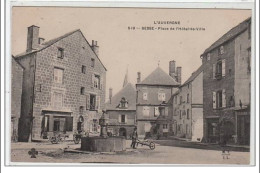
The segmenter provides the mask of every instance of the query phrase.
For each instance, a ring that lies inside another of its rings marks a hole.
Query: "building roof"
[[[74,30],[63,35],[59,37],[52,39],[48,41],[43,42],[38,49],[28,52],[24,52],[15,56],[15,58],[17,58],[25,56],[33,53],[38,52],[50,46],[63,39],[64,38],[65,38],[71,35],[76,32],[80,32],[86,41],[89,46],[91,47],[87,40],[83,34],[80,29],[76,29],[78,30]],[[106,68],[99,58],[93,50],[91,49],[96,56],[97,58],[105,69],[106,70],[107,70]]]
[[[109,102],[106,103],[106,110],[136,110],[136,90],[134,86],[130,83],[129,83],[124,87],[116,94],[111,98],[111,103]],[[128,108],[126,109],[122,109],[118,108],[118,106],[120,102],[123,97],[128,101]]]
[[[172,86],[178,86],[181,84],[177,82],[170,76],[159,67],[157,68],[148,76],[142,81],[136,85],[155,85]]]
[[[193,81],[203,70],[203,66],[201,65],[196,71],[192,73],[192,75],[181,85],[183,86]]]
[[[251,20],[251,17],[248,18],[241,23],[230,30],[226,33],[220,38],[215,42],[208,48],[205,50],[203,54],[205,54],[218,47],[224,43],[232,39],[242,32],[246,30],[248,28],[248,24]]]

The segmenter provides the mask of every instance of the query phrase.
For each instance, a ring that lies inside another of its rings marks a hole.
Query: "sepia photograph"
[[[254,51],[252,9],[198,8],[170,8],[98,7],[12,6],[10,28],[11,37],[10,60],[10,105],[9,126],[7,138],[10,142],[10,165],[37,163],[95,164],[127,164],[132,165],[145,164],[152,165],[156,164],[175,165],[183,164],[190,165],[217,165],[248,166],[253,163],[254,132],[252,130],[252,117],[256,117],[250,102],[255,100],[255,85],[252,77],[255,73],[252,62],[255,62]]]

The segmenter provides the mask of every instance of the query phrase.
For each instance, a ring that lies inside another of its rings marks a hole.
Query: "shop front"
[[[237,123],[237,143],[240,145],[250,145],[250,108],[248,108],[244,109],[236,110],[235,112]]]
[[[41,137],[44,139],[46,139],[51,136],[58,134],[67,134],[69,135],[73,133],[73,118],[71,115],[71,113],[67,113],[63,112],[64,113],[51,112],[47,112],[49,113],[45,113],[42,120],[41,133]]]

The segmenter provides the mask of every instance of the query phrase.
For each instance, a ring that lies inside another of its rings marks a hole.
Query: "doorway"
[[[119,136],[122,136],[127,137],[126,129],[124,128],[120,128],[119,131]]]

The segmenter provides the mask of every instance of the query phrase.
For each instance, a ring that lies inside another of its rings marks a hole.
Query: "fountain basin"
[[[82,137],[81,140],[81,150],[85,151],[100,152],[110,152],[121,151],[125,151],[126,149],[126,141],[124,137]]]

